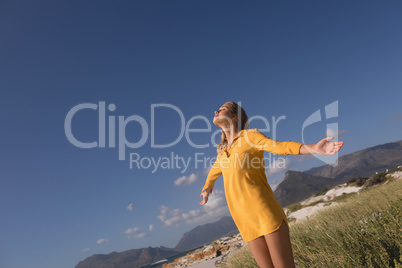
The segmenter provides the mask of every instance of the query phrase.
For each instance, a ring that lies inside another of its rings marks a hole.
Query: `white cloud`
[[[132,228],[129,228],[123,233],[127,234],[127,238],[130,239],[137,239],[146,237],[147,235],[146,233],[140,232],[142,228],[136,227]]]
[[[183,176],[177,179],[174,183],[177,186],[183,186],[190,185],[197,181],[198,177],[196,174],[192,173],[191,175],[187,176]]]
[[[135,234],[139,232],[140,230],[140,228],[139,227],[135,227],[130,229],[128,229],[123,233],[128,234]]]
[[[109,241],[109,239],[107,238],[102,238],[97,240],[97,244],[100,244],[98,245],[105,243]]]
[[[138,233],[140,234],[133,235],[127,238],[131,239],[135,239],[133,240],[143,238],[149,236],[145,233]]]
[[[267,173],[268,173],[269,176],[272,176],[274,174],[286,171],[294,164],[287,158],[281,157],[276,159],[274,159],[270,165]]]
[[[203,171],[204,176],[205,175],[208,175],[212,167],[213,166],[209,166],[208,168]]]
[[[157,218],[161,220],[162,222],[166,220],[165,219],[167,218],[168,211],[169,213],[169,208],[166,206],[162,206],[158,209],[160,210],[160,214]]]
[[[330,129],[328,128],[326,132],[326,136],[329,137],[338,137],[338,138],[343,136],[346,132],[346,130]]]
[[[157,218],[164,223],[164,227],[174,226],[178,227],[180,223],[184,222],[188,224],[192,224],[216,219],[229,214],[225,196],[223,191],[215,189],[212,195],[210,195],[207,203],[199,209],[191,210],[187,212],[184,212],[179,209],[170,210],[167,206],[160,206],[160,213]]]
[[[89,248],[84,248],[84,250],[83,248],[81,252],[87,252],[92,250]]]
[[[156,230],[156,229],[152,223],[150,226],[149,224],[149,231],[151,232]]]
[[[133,209],[133,205],[131,202],[126,208],[127,211],[132,211]]]

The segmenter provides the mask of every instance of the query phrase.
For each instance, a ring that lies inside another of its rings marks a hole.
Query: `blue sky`
[[[221,177],[208,206],[201,207],[199,195],[208,171],[205,160],[217,154],[210,137],[219,129],[212,125],[213,112],[228,100],[240,102],[250,117],[255,117],[250,127],[265,128],[262,118],[267,119],[270,127],[264,133],[279,140],[291,140],[313,143],[338,129],[338,137],[346,142],[339,156],[379,144],[400,140],[402,132],[401,88],[402,82],[402,3],[397,1],[104,1],[5,1],[0,2],[0,208],[1,216],[0,267],[71,267],[91,255],[151,246],[175,247],[183,233],[198,225],[213,221],[227,214]],[[303,170],[324,164],[328,160],[297,156],[282,158],[270,156],[284,164],[278,168],[266,169],[273,188],[282,180],[286,169]],[[65,127],[66,117],[73,108],[81,104],[90,104],[97,109],[81,109],[71,119],[71,132],[76,139],[85,143],[98,142],[97,147],[86,149],[75,146],[67,137]],[[99,149],[99,110],[105,103],[105,147]],[[125,160],[119,160],[119,134],[131,143],[145,142],[137,148],[125,147]],[[206,131],[181,136],[182,118],[190,129],[200,128]],[[303,129],[303,123],[317,111],[321,111],[321,120]],[[115,148],[109,142],[109,118],[115,121]],[[137,119],[127,123],[124,133],[119,132],[119,120]],[[325,107],[331,104],[335,117],[325,118]],[[171,161],[172,157],[190,162],[187,168]],[[152,131],[155,144],[174,144],[165,148],[155,148],[150,141]],[[152,160],[166,161],[165,168],[152,166]],[[130,165],[129,155],[137,158],[141,166]],[[206,145],[197,148],[191,144]]]

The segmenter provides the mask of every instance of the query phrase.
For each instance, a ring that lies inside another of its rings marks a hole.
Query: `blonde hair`
[[[249,125],[248,124],[248,117],[245,111],[241,106],[234,102],[231,101],[227,101],[223,106],[227,107],[229,111],[233,114],[237,115],[237,122],[236,126],[239,131],[246,129],[248,129]],[[228,144],[227,138],[224,131],[222,129],[221,142],[217,145],[218,153],[222,153],[224,148],[226,148]]]

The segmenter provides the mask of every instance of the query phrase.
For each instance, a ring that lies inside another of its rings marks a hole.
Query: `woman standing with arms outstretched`
[[[209,196],[212,192],[214,184],[217,178],[223,175],[226,198],[231,215],[244,241],[248,242],[254,257],[261,268],[276,267],[290,268],[295,266],[289,234],[288,222],[285,213],[275,198],[265,176],[264,151],[282,155],[293,154],[309,154],[314,153],[328,155],[335,154],[343,146],[343,142],[332,142],[333,137],[327,137],[315,144],[308,145],[292,141],[282,142],[270,139],[256,129],[248,129],[248,118],[243,108],[233,102],[227,102],[216,111],[213,123],[222,129],[222,140],[218,147],[218,153],[217,158],[209,173],[201,194],[203,200],[199,203],[202,205],[206,204]]]

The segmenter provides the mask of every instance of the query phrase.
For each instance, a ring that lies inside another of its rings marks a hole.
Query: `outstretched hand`
[[[337,153],[342,147],[345,141],[341,141],[333,142],[334,137],[326,137],[318,142],[317,144],[304,144],[300,147],[300,151],[299,154],[316,154],[329,155],[333,155]]]
[[[318,142],[314,147],[313,149],[318,153],[324,155],[333,155],[339,151],[343,145],[344,143],[344,141],[332,142],[331,140],[335,139],[333,138],[335,137],[326,137]]]
[[[200,196],[204,198],[203,199],[200,203],[200,205],[204,205],[206,204],[208,200],[209,194],[207,191],[203,191]]]

